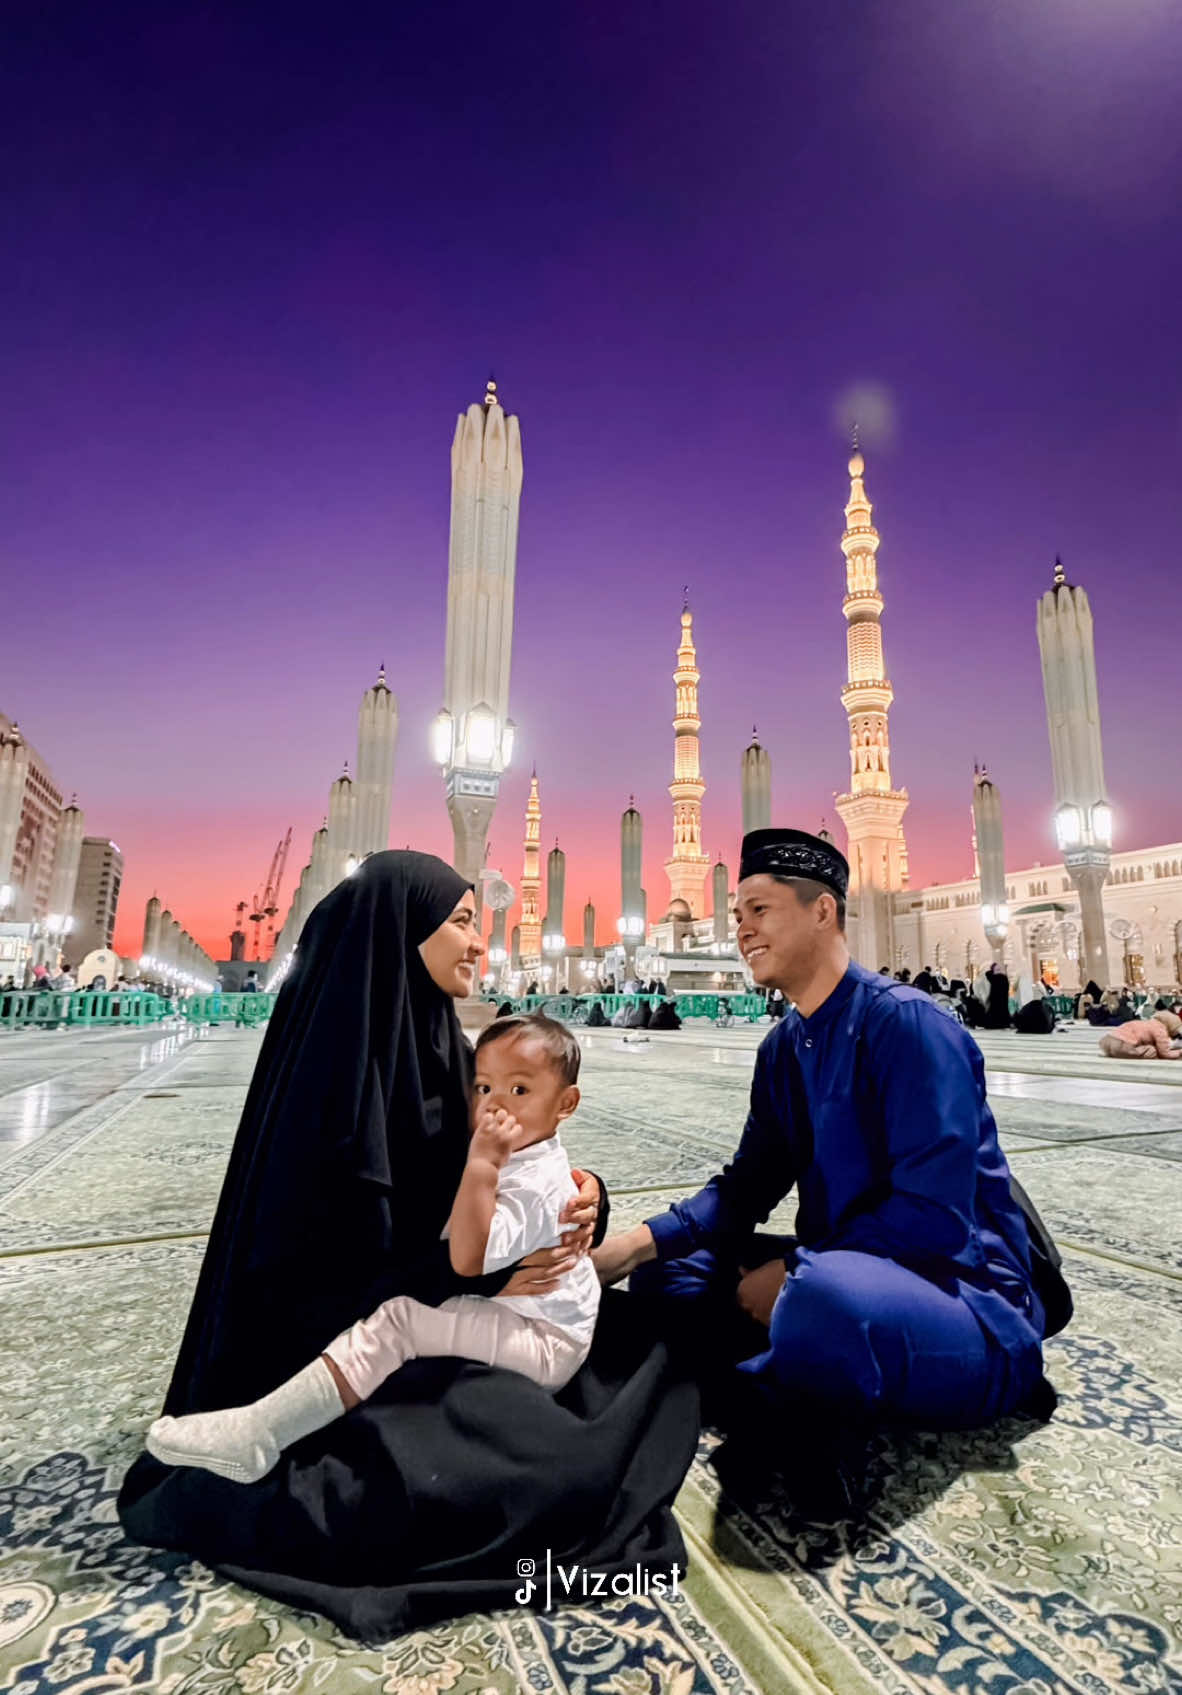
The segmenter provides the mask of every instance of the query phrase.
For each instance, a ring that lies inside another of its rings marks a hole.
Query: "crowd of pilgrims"
[[[952,977],[925,964],[914,976],[906,966],[892,973],[887,966],[880,967],[880,974],[929,994],[943,1009],[971,1029],[1012,1029],[1025,1034],[1049,1034],[1070,1024],[1072,1018],[1100,1028],[1115,1028],[1147,1020],[1159,1012],[1166,1012],[1165,1026],[1173,1038],[1178,1034],[1171,1021],[1182,1016],[1182,987],[1155,994],[1137,985],[1103,990],[1092,980],[1073,998],[1071,1017],[1059,1017],[1052,1001],[1063,992],[1048,980],[1021,973],[1013,984],[1004,968],[993,963],[971,981]],[[679,1030],[683,1024],[674,999],[667,998],[654,1005],[644,998],[620,1008],[609,1018],[598,999],[592,1002],[586,1022],[592,1028]],[[776,988],[766,993],[766,1012],[774,1023],[784,1015],[789,1004]],[[621,986],[621,992],[641,996],[661,995],[661,984],[627,980]],[[513,1011],[513,1003],[505,1000],[497,1010],[501,1014]],[[540,994],[536,981],[528,985],[526,995]],[[604,993],[616,989],[613,981]]]
[[[927,993],[971,1029],[1013,1029],[1024,1034],[1049,1034],[1074,1019],[1101,1028],[1122,1026],[1166,1012],[1166,1027],[1182,1013],[1182,989],[1174,988],[1159,995],[1135,985],[1104,990],[1092,979],[1075,997],[1063,996],[1057,984],[1021,973],[1012,987],[1007,971],[993,963],[970,983],[958,978],[952,979],[926,965],[913,977],[906,967],[892,974],[895,979]],[[1070,1018],[1059,1019],[1053,1004],[1055,996],[1073,1000]],[[879,974],[892,975],[884,965]]]

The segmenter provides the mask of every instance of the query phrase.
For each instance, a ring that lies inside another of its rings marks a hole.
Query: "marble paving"
[[[126,1544],[113,1515],[113,1492],[164,1392],[260,1034],[221,1027],[200,1037],[0,1032],[0,1359],[6,1394],[0,1428],[0,1691],[81,1695],[84,1690],[159,1690],[165,1695],[287,1695],[315,1689],[437,1695],[548,1695],[748,1695],[760,1690],[858,1695],[1108,1695],[1108,1691],[1182,1691],[1182,1067],[1102,1060],[1090,1030],[1043,1038],[982,1038],[1003,1146],[1064,1248],[1078,1316],[1046,1354],[1062,1403],[1052,1424],[883,1441],[875,1448],[873,1506],[858,1525],[803,1522],[777,1491],[747,1511],[722,1496],[706,1460],[715,1436],[708,1432],[677,1504],[693,1562],[682,1596],[533,1614],[486,1614],[361,1649],[325,1623],[239,1589],[193,1562]],[[584,1103],[566,1135],[573,1157],[606,1177],[620,1227],[650,1215],[707,1178],[734,1149],[761,1027],[693,1027],[631,1047],[612,1032],[585,1032]],[[772,1227],[791,1228],[790,1201],[775,1213]]]

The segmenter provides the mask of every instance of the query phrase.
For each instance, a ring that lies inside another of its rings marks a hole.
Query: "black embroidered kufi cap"
[[[845,857],[829,842],[817,836],[798,830],[772,827],[749,832],[742,841],[739,871],[739,881],[759,873],[809,879],[823,884],[844,901],[848,890],[849,866]]]

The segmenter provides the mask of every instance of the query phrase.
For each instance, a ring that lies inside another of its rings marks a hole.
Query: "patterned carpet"
[[[1016,1169],[1066,1246],[1078,1317],[1046,1350],[1061,1409],[1049,1427],[1013,1422],[991,1432],[879,1442],[873,1456],[872,1509],[859,1525],[805,1523],[776,1492],[746,1511],[721,1496],[703,1446],[677,1503],[692,1563],[680,1594],[480,1616],[364,1650],[326,1624],[224,1582],[195,1562],[127,1544],[113,1515],[114,1490],[161,1401],[258,1036],[219,1030],[209,1040],[155,1049],[129,1034],[79,1048],[49,1032],[0,1044],[0,1327],[6,1414],[0,1424],[0,1689],[28,1694],[150,1689],[168,1695],[289,1695],[306,1690],[472,1695],[528,1690],[547,1695],[742,1695],[761,1690],[859,1695],[1069,1695],[1182,1690],[1182,1271],[1176,1222],[1182,1215],[1182,1094],[1080,1059],[1088,1081],[1073,1083],[1063,1047],[1041,1073],[1039,1057],[1006,1048],[994,1104]],[[758,1030],[706,1035],[692,1029],[630,1051],[606,1033],[588,1043],[585,1102],[567,1137],[573,1156],[609,1179],[620,1224],[648,1215],[708,1175],[735,1144]]]

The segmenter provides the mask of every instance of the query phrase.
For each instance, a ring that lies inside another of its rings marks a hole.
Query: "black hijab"
[[[190,1316],[165,1406],[173,1414],[239,1403],[268,1390],[317,1353],[342,1329],[396,1291],[408,1292],[424,1259],[431,1266],[467,1154],[470,1056],[451,997],[435,986],[418,948],[451,914],[470,885],[439,858],[408,851],[374,854],[321,901],[309,917],[268,1026],[235,1140]]]

